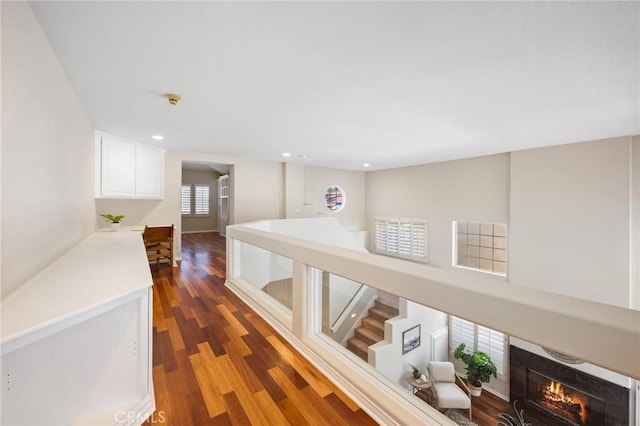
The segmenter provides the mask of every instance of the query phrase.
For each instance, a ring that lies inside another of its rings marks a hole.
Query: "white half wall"
[[[95,230],[94,180],[93,169],[94,164],[93,127],[82,105],[59,63],[27,2],[1,2],[2,14],[2,81],[2,220],[2,281],[1,290],[3,298]]]

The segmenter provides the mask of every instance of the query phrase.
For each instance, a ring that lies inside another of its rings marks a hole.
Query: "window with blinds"
[[[209,185],[199,184],[194,184],[194,211],[195,215],[209,215],[210,202],[209,197],[210,189]]]
[[[181,187],[181,215],[191,215],[191,185],[187,184],[183,184]]]
[[[210,213],[210,186],[206,184],[182,184],[181,189],[181,212],[183,216],[208,216]]]
[[[414,260],[422,262],[427,262],[427,234],[428,222],[423,219],[414,219],[388,218],[380,217],[375,219],[375,250],[377,253]]]
[[[505,358],[506,336],[502,333],[483,326],[478,325],[463,319],[453,316],[449,316],[449,351],[451,355],[461,343],[465,343],[467,349],[471,351],[478,350],[485,352],[490,356],[497,369],[498,376],[505,376],[505,368],[506,362]]]

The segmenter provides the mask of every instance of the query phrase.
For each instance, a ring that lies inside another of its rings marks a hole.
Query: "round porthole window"
[[[342,210],[346,202],[346,195],[343,189],[340,186],[334,185],[328,188],[325,194],[325,204],[328,209],[333,212],[338,212]]]

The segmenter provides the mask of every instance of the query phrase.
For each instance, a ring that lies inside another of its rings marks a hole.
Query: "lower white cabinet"
[[[1,373],[3,381],[0,393],[1,412],[0,425],[140,425],[155,411],[155,404],[152,380],[152,281],[140,234],[131,232],[105,233],[94,234],[37,276],[15,295],[2,303]]]

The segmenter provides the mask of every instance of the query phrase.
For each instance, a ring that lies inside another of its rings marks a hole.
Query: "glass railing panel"
[[[293,284],[292,275],[292,261],[291,259],[241,241],[236,240],[236,253],[240,256],[237,260],[236,266],[235,276],[241,279],[257,289],[267,294],[288,310],[291,311],[292,307],[292,288]]]
[[[342,324],[349,319],[349,314],[358,303],[366,286],[362,284],[331,273],[325,273],[323,276],[323,291],[326,291],[328,296],[328,324],[330,324],[330,329],[334,332],[341,328]]]
[[[413,376],[413,367],[417,367],[419,375],[426,375],[426,365],[431,360],[446,361],[450,359],[448,335],[449,317],[446,313],[400,298],[396,295],[380,291],[368,285],[348,280],[326,271],[314,269],[313,276],[322,289],[321,309],[318,310],[322,326],[316,333],[333,341],[333,347],[339,351],[348,353],[353,362],[367,365],[375,369],[375,374],[397,385],[397,391],[416,406],[424,406],[432,396],[428,388],[420,389],[420,383],[408,379]]]

